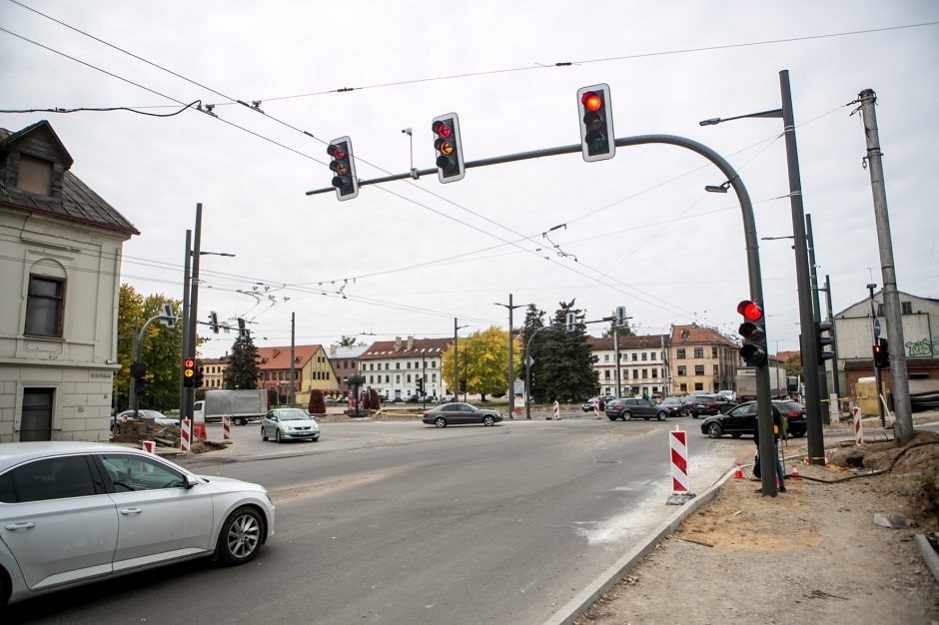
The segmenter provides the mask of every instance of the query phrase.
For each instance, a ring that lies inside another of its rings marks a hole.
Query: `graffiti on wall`
[[[939,350],[939,337],[933,337],[932,339],[928,338],[924,338],[917,341],[906,341],[905,345],[907,352],[907,356],[912,358],[917,357],[931,357],[936,355]]]

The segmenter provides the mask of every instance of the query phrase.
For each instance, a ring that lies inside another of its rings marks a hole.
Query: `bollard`
[[[863,428],[861,415],[859,407],[853,407],[851,410],[853,418],[856,445],[863,445],[864,442],[863,437]]]
[[[686,431],[679,430],[677,425],[674,431],[669,432],[669,441],[671,461],[672,487],[674,493],[688,493],[687,440]]]
[[[188,419],[182,419],[180,433],[180,451],[186,453],[190,452],[191,445],[190,441],[191,431],[191,421]]]
[[[222,417],[223,439],[225,441],[231,441],[231,431],[230,416],[226,415]]]

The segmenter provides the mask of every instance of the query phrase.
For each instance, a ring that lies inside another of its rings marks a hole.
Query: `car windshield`
[[[304,411],[300,409],[282,409],[284,410],[279,410],[275,413],[278,418],[283,421],[296,420],[309,420],[311,417]]]
[[[776,402],[776,407],[782,411],[791,412],[797,411],[801,412],[803,408],[802,405],[797,402],[793,401],[786,401],[784,402]]]

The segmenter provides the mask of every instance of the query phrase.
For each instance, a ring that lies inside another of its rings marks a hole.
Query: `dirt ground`
[[[745,479],[726,481],[715,498],[687,519],[676,533],[667,538],[580,619],[576,625],[631,625],[648,624],[731,625],[824,623],[828,625],[939,625],[939,585],[927,568],[913,538],[916,533],[930,533],[938,530],[936,477],[939,469],[939,443],[922,446],[905,453],[888,474],[830,483],[834,480],[886,468],[901,451],[892,442],[829,449],[829,466],[810,466],[794,460],[786,462],[787,475],[797,466],[801,479],[787,479],[787,491],[772,499],[754,491],[760,487],[745,468]],[[874,523],[878,512],[906,527],[887,528]],[[939,435],[919,432],[910,445],[939,441]],[[805,451],[805,439],[789,444],[787,456]],[[753,446],[741,447],[740,463],[752,462]]]

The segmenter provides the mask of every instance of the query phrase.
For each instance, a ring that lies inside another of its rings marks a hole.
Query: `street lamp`
[[[815,338],[815,320],[811,292],[805,221],[790,88],[788,70],[783,70],[779,72],[782,108],[725,118],[709,118],[698,123],[702,126],[714,125],[727,121],[748,118],[783,118],[787,156],[793,239],[801,244],[794,245],[801,332],[801,348],[803,367],[809,371],[805,376],[807,401],[808,443],[809,459],[812,464],[824,464],[824,444],[821,420],[821,401],[819,384],[818,351]]]
[[[527,305],[513,305],[513,294],[509,293],[509,303],[507,304],[496,302],[493,304],[507,308],[509,313],[508,342],[508,379],[509,399],[508,407],[509,419],[514,418],[515,396],[514,355],[513,316],[514,309],[524,307]]]

